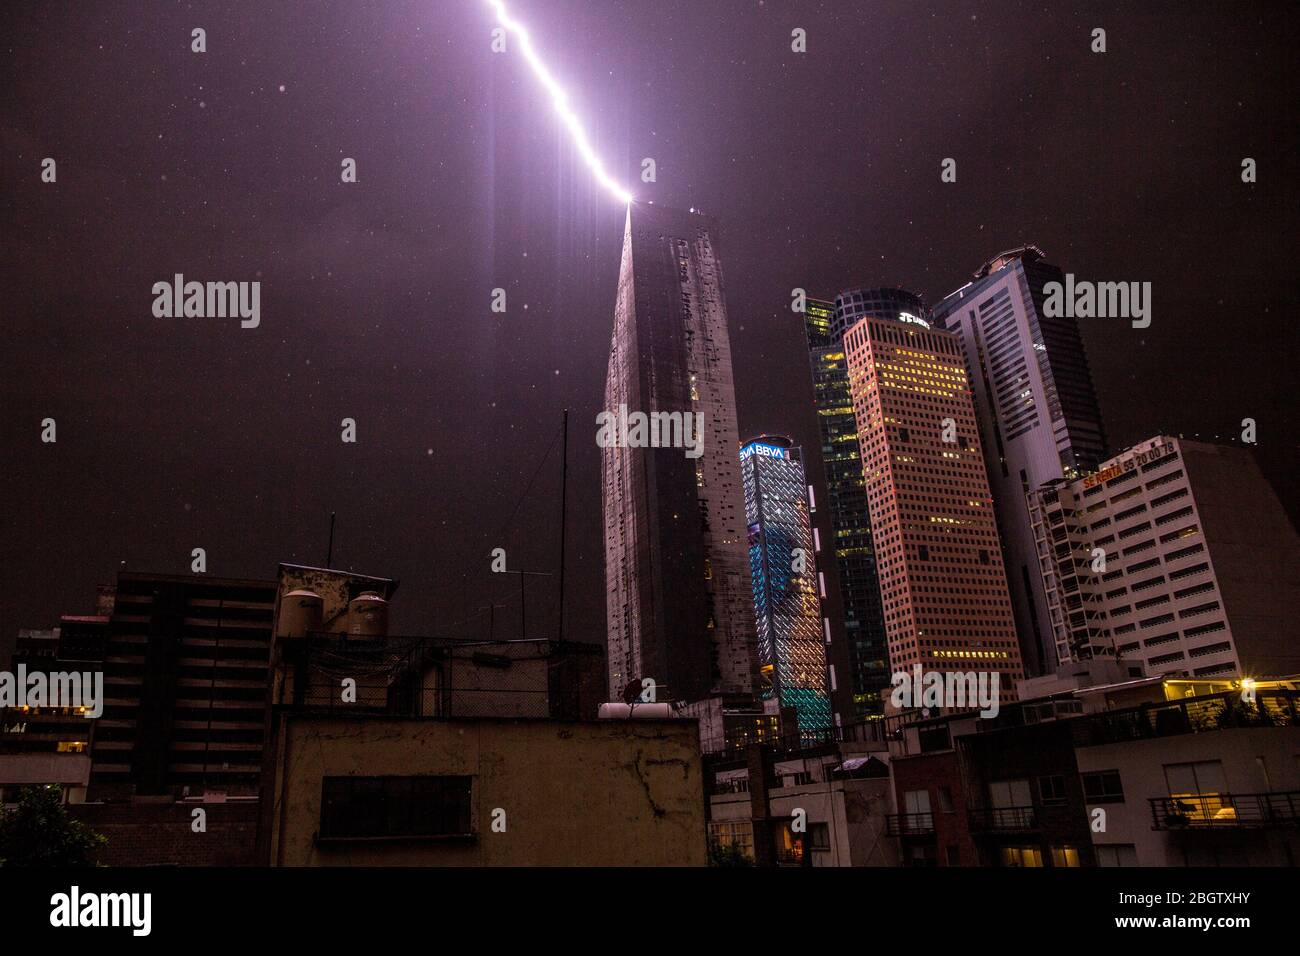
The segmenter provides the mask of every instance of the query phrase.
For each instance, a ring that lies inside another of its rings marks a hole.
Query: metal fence
[[[705,756],[718,763],[745,761],[748,749],[755,745],[762,745],[779,760],[783,755],[792,760],[808,751],[810,756],[819,749],[830,749],[844,743],[882,743],[884,739],[883,720],[866,720],[860,722],[829,728],[813,733],[801,733],[792,728],[783,728],[783,736],[777,737],[758,738],[751,734],[739,734],[727,737],[713,736],[701,739],[701,749]]]

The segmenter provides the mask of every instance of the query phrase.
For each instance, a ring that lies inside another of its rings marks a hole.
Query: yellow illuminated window
[[[1080,867],[1078,850],[1073,847],[1052,847],[1051,852],[1053,865],[1057,867]]]
[[[1003,847],[1001,851],[1001,862],[1003,866],[1012,867],[1043,867],[1041,850],[1035,847]]]

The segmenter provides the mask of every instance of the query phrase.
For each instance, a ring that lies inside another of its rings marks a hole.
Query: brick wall
[[[956,847],[958,855],[957,866],[975,866],[980,864],[978,851],[969,829],[965,785],[957,756],[953,751],[894,758],[891,765],[894,781],[897,813],[905,812],[904,793],[914,790],[928,790],[935,835],[926,837],[904,837],[904,865],[908,865],[908,841],[927,842],[932,848],[939,866],[948,866],[948,846]],[[942,810],[939,791],[945,787],[949,790],[952,812]]]
[[[173,803],[159,804],[75,804],[68,807],[70,814],[107,838],[108,842],[99,855],[99,862],[106,866],[239,866],[252,864],[257,826],[257,801],[220,804]],[[193,832],[194,809],[206,811],[206,832]]]

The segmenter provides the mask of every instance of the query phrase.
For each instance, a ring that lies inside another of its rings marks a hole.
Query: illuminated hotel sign
[[[1170,450],[1171,446],[1165,443],[1161,443],[1152,446],[1149,450],[1132,455],[1099,472],[1083,478],[1083,489],[1089,489],[1118,477],[1150,462],[1164,457]]]
[[[740,456],[742,461],[756,454],[763,457],[786,459],[789,457],[788,450],[780,447],[759,442],[753,442],[741,449]]]
[[[920,325],[926,328],[930,328],[929,323],[917,316],[904,312],[899,312],[898,317],[900,321]]]

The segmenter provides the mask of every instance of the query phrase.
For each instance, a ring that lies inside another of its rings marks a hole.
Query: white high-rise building
[[[1038,247],[1026,246],[1000,253],[981,268],[970,283],[946,297],[933,311],[934,323],[958,335],[972,387],[990,486],[993,495],[1018,635],[1027,673],[1053,673],[1057,665],[1025,501],[1025,493],[1061,477],[1072,479],[1095,470],[1105,454],[1106,442],[1087,360],[1075,319],[1045,315],[1042,292],[1046,283],[1064,280],[1060,269],[1047,263]]]
[[[1058,660],[1063,663],[1109,657],[1142,665],[1148,674],[1195,677],[1244,677],[1283,676],[1300,672],[1294,632],[1300,609],[1300,543],[1276,496],[1245,449],[1157,435],[1104,462],[1095,474],[1070,481],[1060,480],[1027,495]]]

